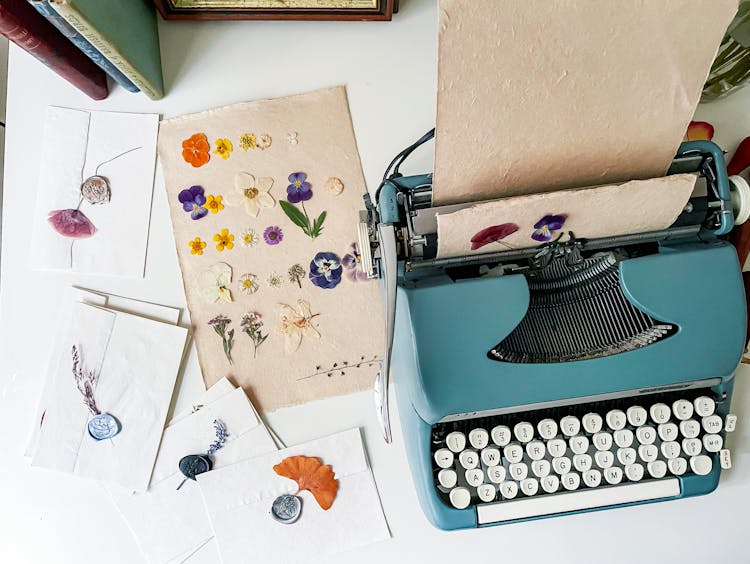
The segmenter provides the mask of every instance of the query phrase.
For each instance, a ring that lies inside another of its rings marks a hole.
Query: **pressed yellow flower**
[[[198,237],[188,243],[191,250],[190,251],[192,255],[203,255],[203,251],[206,246],[206,242],[204,242]]]
[[[225,228],[220,231],[220,233],[215,234],[213,238],[216,243],[216,249],[220,252],[233,249],[234,243],[234,235],[229,233],[228,229]]]
[[[257,140],[255,135],[251,133],[247,133],[240,136],[240,147],[246,151],[250,149],[255,149],[257,146]]]
[[[228,159],[230,155],[233,150],[232,144],[230,140],[226,138],[220,138],[215,141],[216,148],[213,152],[213,154],[218,155],[224,160]]]
[[[223,197],[220,195],[215,196],[211,195],[206,195],[206,202],[203,206],[207,209],[213,214],[215,214],[224,209],[224,206],[222,202]]]

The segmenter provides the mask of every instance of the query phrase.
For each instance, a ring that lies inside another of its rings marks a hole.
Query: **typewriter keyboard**
[[[731,466],[730,452],[724,446],[725,433],[735,430],[736,416],[716,414],[716,402],[711,396],[678,392],[522,412],[438,424],[432,427],[432,452],[435,483],[444,501],[459,510],[476,505],[480,522],[494,522],[679,495],[678,476],[709,474],[716,463],[725,469]]]

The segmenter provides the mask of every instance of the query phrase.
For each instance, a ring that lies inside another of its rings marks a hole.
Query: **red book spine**
[[[108,96],[106,74],[25,0],[0,0],[0,33],[43,63],[93,99],[100,100]]]

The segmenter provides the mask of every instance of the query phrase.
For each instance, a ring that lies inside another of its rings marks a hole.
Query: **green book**
[[[155,100],[163,97],[164,93],[156,12],[153,3],[149,0],[50,0],[50,5],[80,34],[98,50],[122,73],[150,98]]]

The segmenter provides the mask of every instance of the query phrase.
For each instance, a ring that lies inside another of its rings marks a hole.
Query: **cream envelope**
[[[54,400],[47,405],[36,451],[32,459],[32,465],[54,469],[144,492],[148,486],[187,338],[187,329],[123,313],[119,313],[85,304],[75,304],[64,339],[61,353],[54,365],[49,398]],[[110,440],[96,441],[86,431],[91,415],[76,384],[73,374],[72,346],[79,348],[82,368],[99,374],[92,393],[98,409],[116,417],[122,426],[122,431]]]
[[[212,455],[214,468],[221,468],[242,460],[276,450],[276,445],[255,412],[244,391],[240,388],[223,394],[229,381],[222,380],[206,392],[196,403],[197,411],[183,416],[166,428],[154,468],[149,490],[145,493],[131,495],[121,488],[112,487],[108,489],[113,500],[129,525],[143,553],[149,562],[160,563],[184,560],[212,539],[213,532],[203,504],[199,488],[195,482],[187,481],[180,489],[176,489],[184,479],[178,468],[178,463],[184,455],[205,453],[214,438],[213,420],[218,419],[226,425],[229,436],[226,445]]]
[[[281,561],[285,562],[320,561],[329,555],[389,538],[389,532],[373,477],[368,464],[359,429],[353,429],[242,462],[198,476],[198,482],[211,520],[223,563],[231,564]],[[294,494],[298,487],[294,481],[276,474],[272,467],[294,454],[317,457],[325,464],[330,464],[340,485],[331,509],[324,511],[308,491],[299,493],[303,500],[301,516],[294,524],[282,524],[271,518],[270,509],[275,498],[283,494]]]

